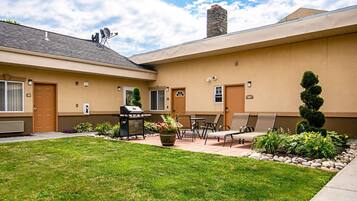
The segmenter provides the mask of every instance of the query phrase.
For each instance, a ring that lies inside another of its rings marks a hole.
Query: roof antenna
[[[48,34],[47,30],[46,32],[45,30],[45,36],[44,40],[49,41]]]
[[[100,29],[100,35],[99,37],[99,33],[94,33],[96,34],[92,35],[92,42],[98,43],[97,44],[97,46],[102,48],[107,44],[108,48],[109,47],[109,43],[108,40],[118,35],[118,32],[113,33],[106,27],[102,29]]]

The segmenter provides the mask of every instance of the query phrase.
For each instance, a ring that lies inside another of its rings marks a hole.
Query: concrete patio
[[[196,138],[193,142],[191,138],[184,138],[182,139],[176,139],[175,145],[172,148],[190,151],[195,152],[199,152],[215,154],[227,156],[241,156],[251,152],[251,143],[240,144],[236,144],[230,148],[230,141],[227,140],[226,146],[223,146],[223,140],[219,142],[215,139],[208,139],[206,145],[204,145],[204,139]],[[157,146],[162,146],[160,140],[160,136],[147,136],[145,140],[141,138],[137,139],[130,140],[130,142],[142,144],[145,144]]]

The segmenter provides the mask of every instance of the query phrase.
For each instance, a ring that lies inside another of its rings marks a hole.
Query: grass
[[[0,200],[157,200],[300,200],[309,200],[332,177],[333,173],[307,168],[250,159],[232,157],[228,157],[170,149],[132,143],[108,141],[103,139],[84,137],[5,144],[0,145]]]

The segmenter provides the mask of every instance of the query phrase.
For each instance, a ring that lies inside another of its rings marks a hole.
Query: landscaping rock
[[[322,167],[331,168],[329,167],[334,167],[334,162],[330,161],[326,161],[322,162]]]
[[[301,164],[305,166],[310,166],[311,164],[310,160],[309,162],[302,162]]]
[[[251,158],[258,160],[261,158],[261,154],[259,153],[253,153],[248,157]]]
[[[345,166],[346,165],[340,162],[336,162],[335,164],[335,168],[339,170],[343,169]]]
[[[292,163],[292,161],[293,160],[289,159],[284,162],[285,163]]]
[[[316,163],[312,163],[311,166],[312,167],[317,167],[315,168],[320,167],[321,167],[321,163],[315,162]]]
[[[262,160],[268,160],[271,159],[267,156],[263,156],[259,159]]]

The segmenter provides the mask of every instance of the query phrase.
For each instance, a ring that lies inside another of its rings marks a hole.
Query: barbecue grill
[[[131,136],[133,136],[137,137],[138,135],[142,135],[144,139],[145,138],[144,131],[144,114],[141,108],[136,106],[121,106],[120,109],[120,133],[119,137],[121,138],[125,137],[129,140]]]

